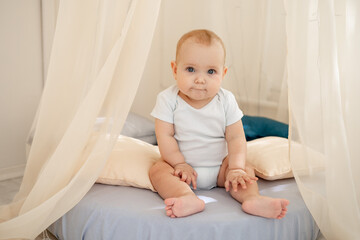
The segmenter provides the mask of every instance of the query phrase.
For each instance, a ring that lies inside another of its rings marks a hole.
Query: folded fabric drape
[[[357,239],[360,235],[360,149],[357,145],[360,128],[358,123],[360,103],[360,69],[357,64],[360,60],[360,2],[355,0],[338,1],[334,0],[316,1],[318,0],[292,1],[285,0],[286,16],[288,56],[287,55],[291,136],[292,141],[302,144],[302,148],[291,146],[290,157],[295,177],[303,198],[318,225],[326,239]]]
[[[144,69],[150,48],[160,6],[160,1],[135,0],[131,1],[92,1],[82,0],[78,1],[64,0],[60,2],[56,29],[46,83],[39,108],[35,134],[27,162],[24,178],[19,191],[13,202],[0,208],[0,239],[17,238],[33,239],[42,231],[76,204],[90,188],[96,180],[120,132],[134,97]],[[94,132],[93,127],[98,116],[106,119],[98,130]]]

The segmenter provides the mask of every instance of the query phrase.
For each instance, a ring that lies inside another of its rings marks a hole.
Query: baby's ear
[[[177,66],[175,61],[171,61],[171,64],[172,72],[175,78],[176,78],[177,70]]]
[[[228,70],[229,69],[225,66],[224,66],[223,71],[223,76],[224,78],[226,74]]]
[[[171,61],[171,67],[174,73],[174,69],[176,69],[176,62],[175,61]]]

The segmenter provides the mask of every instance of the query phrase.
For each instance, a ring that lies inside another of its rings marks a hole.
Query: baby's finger
[[[182,171],[178,169],[174,171],[174,175],[180,177],[180,172]]]
[[[182,172],[181,177],[181,181],[184,181],[185,182],[187,178],[187,177],[186,173]]]
[[[196,189],[197,187],[196,180],[196,176],[192,176],[191,181],[193,188]]]
[[[245,182],[252,183],[253,183],[253,180],[248,176],[244,176],[243,178]]]
[[[235,180],[233,180],[232,183],[232,187],[235,192],[237,192],[238,188],[237,190],[238,182]]]
[[[247,188],[246,183],[243,178],[240,178],[238,182],[239,182],[242,188],[245,189]]]
[[[229,185],[229,180],[226,180],[224,184],[226,191],[227,193],[229,191],[229,187],[230,183]]]
[[[251,179],[255,181],[259,180],[258,179],[257,177],[250,176]]]
[[[190,185],[192,181],[192,179],[189,175],[189,177],[187,177],[186,182],[189,186]]]
[[[257,181],[258,179],[258,178],[250,176],[249,176],[244,180],[250,183],[251,184]]]

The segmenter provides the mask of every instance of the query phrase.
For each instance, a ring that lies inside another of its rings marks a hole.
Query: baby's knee
[[[152,166],[149,171],[149,174],[150,178],[151,178],[156,175],[159,171],[160,169],[159,162],[157,162],[153,165]]]
[[[173,170],[169,164],[161,160],[161,161],[156,162],[150,169],[149,171],[149,175],[150,179],[156,178],[157,177],[161,177],[161,173],[167,172],[172,173],[173,173]]]

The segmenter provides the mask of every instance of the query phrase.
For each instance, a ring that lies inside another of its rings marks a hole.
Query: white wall
[[[24,169],[26,161],[25,156],[25,143],[27,135],[32,123],[42,90],[47,68],[56,21],[58,0],[0,0],[0,123],[0,180],[21,175]],[[148,62],[136,97],[132,107],[133,111],[151,119],[150,114],[155,102],[157,93],[164,88],[175,82],[172,77],[170,66],[170,60],[174,59],[176,42],[179,36],[190,28],[201,28],[206,23],[198,22],[195,27],[192,20],[188,19],[189,23],[181,25],[171,22],[182,18],[169,17],[169,9],[178,10],[176,6],[165,1],[161,4],[164,9],[160,13],[158,24]],[[269,115],[276,110],[277,104],[265,106],[269,111]],[[183,27],[187,29],[177,29],[178,36],[171,34],[173,26]],[[233,91],[231,83],[227,88]],[[233,88],[238,89],[238,85],[234,84]],[[213,28],[218,28],[215,21]],[[164,22],[164,18],[171,19]],[[203,14],[208,15],[207,10]],[[226,80],[226,84],[231,81]],[[238,79],[233,78],[236,82]]]
[[[138,90],[130,111],[134,112],[147,118],[154,121],[150,114],[153,108],[156,101],[157,94],[167,86],[162,84],[161,78],[158,77],[166,73],[170,79],[174,79],[172,77],[170,61],[168,61],[166,66],[162,66],[163,62],[163,44],[162,40],[163,34],[163,29],[162,12],[160,12],[159,21],[158,19],[157,25],[148,58]],[[172,81],[175,83],[175,80]]]
[[[25,142],[35,114],[43,86],[41,31],[41,5],[40,0],[0,0],[0,117],[0,180],[22,175],[24,170],[26,161],[25,154]]]
[[[133,111],[151,119],[150,113],[155,103],[157,92],[175,83],[171,72],[170,61],[174,60],[177,41],[184,33],[193,29],[202,28],[213,30],[222,38],[226,46],[227,52],[226,64],[228,68],[228,72],[221,86],[233,92],[239,103],[240,107],[246,115],[263,116],[287,123],[288,119],[287,104],[287,86],[284,72],[286,52],[285,21],[285,12],[282,0],[271,1],[271,5],[265,1],[241,1],[237,0],[221,1],[211,1],[205,6],[202,1],[182,0],[184,1],[162,1],[158,22],[147,64],[134,102],[132,106]]]

